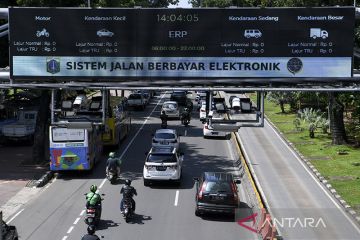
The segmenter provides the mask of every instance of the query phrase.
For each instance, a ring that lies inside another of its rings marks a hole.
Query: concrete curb
[[[35,182],[34,187],[38,187],[36,188],[42,187],[48,183],[54,176],[54,173],[51,171],[47,171],[40,179]]]
[[[350,205],[347,204],[332,186],[321,174],[310,162],[310,161],[303,156],[294,145],[294,144],[284,137],[284,134],[273,124],[274,123],[267,118],[266,118],[270,125],[278,132],[281,137],[287,144],[290,147],[294,150],[296,154],[308,168],[314,175],[319,181],[340,204],[344,209],[356,222],[360,224],[360,213],[358,213],[354,210],[352,209]]]

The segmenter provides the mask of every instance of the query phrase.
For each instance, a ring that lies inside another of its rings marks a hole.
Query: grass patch
[[[304,131],[296,131],[293,122],[296,117],[296,113],[291,112],[288,106],[286,104],[285,113],[281,113],[280,107],[274,103],[265,100],[265,111],[266,117],[274,123],[280,131],[284,133],[284,137],[291,141],[294,145],[317,169],[326,179],[333,179],[329,181],[336,190],[350,206],[357,208],[360,204],[360,149],[346,145],[331,145],[331,136],[326,133],[322,133],[321,129],[315,131],[315,138],[310,138],[307,126],[303,125],[301,126]],[[324,161],[310,159],[329,159]],[[347,154],[340,154],[345,152]]]

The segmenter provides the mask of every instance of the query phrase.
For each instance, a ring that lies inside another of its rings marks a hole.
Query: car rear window
[[[147,160],[147,162],[162,163],[169,163],[176,162],[176,158],[174,154],[150,154]]]
[[[175,109],[177,108],[177,104],[172,103],[170,104],[164,104],[163,106],[164,108]]]
[[[168,139],[173,139],[175,138],[175,134],[169,133],[156,133],[155,136],[155,138]]]
[[[231,186],[229,182],[221,181],[210,181],[206,183],[206,185],[205,192],[214,193],[222,192],[227,193],[231,193],[232,191],[232,190]]]
[[[141,99],[141,95],[139,94],[131,94],[130,96],[129,94],[129,99]]]

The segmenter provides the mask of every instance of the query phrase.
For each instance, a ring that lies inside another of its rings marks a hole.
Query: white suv
[[[143,174],[144,186],[148,186],[151,181],[174,181],[180,185],[181,179],[182,166],[183,158],[183,154],[178,153],[176,148],[172,147],[152,147],[149,153],[147,154],[143,170]]]

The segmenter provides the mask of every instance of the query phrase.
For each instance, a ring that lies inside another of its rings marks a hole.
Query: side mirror
[[[182,136],[182,134],[178,134],[178,136]]]
[[[184,153],[182,152],[179,153],[180,156],[184,156]]]
[[[148,155],[148,152],[145,152],[145,155]]]
[[[151,136],[154,137],[154,134],[152,132]]]
[[[199,181],[199,177],[194,177],[193,180],[197,182]]]
[[[241,180],[240,179],[236,179],[235,178],[234,183],[239,184],[241,184]]]

